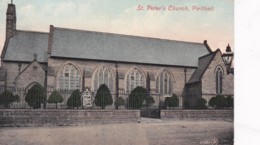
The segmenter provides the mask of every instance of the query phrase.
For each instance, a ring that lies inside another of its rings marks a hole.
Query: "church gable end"
[[[16,87],[21,88],[25,88],[29,85],[34,82],[36,82],[43,86],[44,86],[45,76],[45,71],[41,65],[36,61],[34,61],[27,67],[16,77],[15,82]]]
[[[216,54],[207,68],[201,79],[202,87],[202,97],[209,101],[212,96],[213,98],[216,94],[220,94],[225,96],[234,94],[233,91],[233,75],[231,74],[227,74],[226,69],[226,67],[222,57],[222,52],[221,54],[220,50],[216,50]]]

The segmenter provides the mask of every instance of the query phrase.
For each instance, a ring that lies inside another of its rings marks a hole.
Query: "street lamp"
[[[228,46],[226,48],[226,52],[222,55],[224,62],[226,66],[227,74],[231,73],[234,74],[234,69],[231,67],[234,56],[234,54],[231,50],[231,48],[228,43]]]

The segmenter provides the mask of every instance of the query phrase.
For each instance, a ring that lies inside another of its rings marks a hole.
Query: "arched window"
[[[103,66],[98,67],[96,71],[95,70],[93,77],[94,75],[94,77],[93,81],[94,79],[92,86],[94,87],[92,87],[94,92],[96,92],[98,89],[100,85],[105,84],[107,85],[111,92],[113,92],[114,86],[114,76],[112,70],[106,66],[102,65]]]
[[[218,94],[222,94],[222,88],[223,76],[223,72],[222,68],[218,66],[216,69],[216,74],[215,72],[216,77],[215,82],[216,80],[216,93]]]
[[[166,94],[171,95],[172,93],[172,79],[170,73],[165,70],[163,70],[157,75],[156,80],[156,89],[157,93],[158,93],[162,95],[168,95]]]
[[[141,70],[140,70],[137,68],[132,68],[126,75],[125,80],[126,78],[126,93],[128,93],[129,94],[132,90],[138,86],[146,87],[145,86],[145,77]]]
[[[59,70],[58,75],[58,88],[63,89],[67,89],[71,90],[80,89],[81,83],[81,76],[79,70],[72,64],[67,64],[65,65]]]

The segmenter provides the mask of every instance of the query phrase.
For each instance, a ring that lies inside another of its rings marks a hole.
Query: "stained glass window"
[[[114,79],[115,81],[112,70],[106,66],[104,65],[103,65],[101,66],[95,71],[93,85],[93,90],[96,92],[98,89],[100,85],[105,84],[106,84],[112,93],[114,90]]]
[[[157,75],[156,80],[156,89],[157,93],[158,93],[162,95],[171,95],[172,93],[172,80],[171,75],[165,70],[163,70]]]
[[[58,76],[58,88],[63,89],[67,89],[71,90],[80,89],[81,79],[81,77],[79,71],[74,65],[70,64],[68,64],[64,65],[59,71]]]
[[[145,78],[143,73],[137,68],[134,68],[130,70],[126,75],[126,93],[128,93],[129,94],[132,90],[138,86],[146,87],[145,86]]]
[[[222,94],[222,88],[223,76],[223,72],[222,68],[218,66],[216,70],[216,80],[215,78],[216,82],[216,93],[218,94]]]

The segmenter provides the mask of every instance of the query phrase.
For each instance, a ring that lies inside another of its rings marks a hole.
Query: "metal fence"
[[[163,98],[161,95],[151,91],[145,94],[139,93],[135,94],[136,97],[128,97],[131,95],[126,93],[122,90],[120,90],[115,93],[102,92],[98,94],[96,90],[91,92],[91,97],[84,99],[83,95],[83,91],[79,91],[64,89],[46,89],[42,92],[38,90],[32,93],[30,97],[28,97],[29,89],[25,88],[21,88],[7,87],[2,86],[0,89],[0,108],[2,109],[6,108],[13,109],[33,109],[31,108],[38,109],[38,108],[45,109],[131,109],[152,108],[156,108],[160,107],[163,103]],[[58,99],[50,101],[50,97],[54,92],[58,92],[63,99]]]
[[[162,95],[154,91],[150,91],[144,94],[136,92],[131,98],[129,93],[127,93],[123,90],[119,90],[115,92],[107,92],[87,91],[89,92],[77,90],[79,91],[64,89],[53,89],[51,88],[47,89],[41,88],[42,90],[29,91],[32,89],[24,88],[18,88],[12,87],[0,86],[0,109],[6,108],[15,109],[36,109],[40,108],[45,109],[149,109],[147,108],[154,109],[215,109],[209,106],[205,106],[205,103],[202,98],[192,97],[182,97],[177,93],[179,105],[178,107],[170,107],[165,99],[171,95]],[[228,107],[222,107],[222,109],[233,109],[233,105]],[[233,103],[233,100],[229,100],[229,102]],[[55,96],[51,100],[51,96]]]

